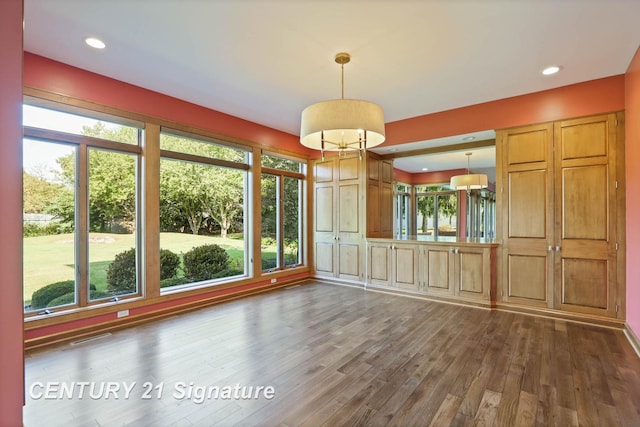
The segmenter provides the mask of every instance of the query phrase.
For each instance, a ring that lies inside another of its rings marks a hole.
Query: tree
[[[53,183],[40,176],[23,171],[23,211],[26,213],[45,213],[58,193],[58,192],[64,190],[62,185]]]
[[[111,232],[116,223],[127,223],[131,224],[135,221],[136,191],[136,161],[135,156],[123,153],[89,148],[89,209],[90,231]],[[137,143],[137,129],[133,128],[120,126],[115,128],[110,128],[100,121],[91,126],[83,126],[83,135],[127,143]],[[53,204],[53,212],[63,217],[65,221],[73,221],[73,214],[75,210],[75,200],[71,189],[70,195],[62,192]],[[70,154],[57,160],[61,170],[59,178],[67,188],[72,189],[75,184],[75,154]]]
[[[164,230],[187,226],[193,234],[197,234],[211,221],[218,225],[222,237],[226,237],[228,232],[242,215],[244,191],[243,184],[244,172],[238,170],[174,160],[161,160],[161,213],[168,216],[161,220]],[[160,136],[162,149],[187,153],[212,158],[237,162],[244,162],[245,152],[230,147],[164,134]]]
[[[283,177],[284,193],[284,239],[286,246],[298,240],[299,208],[299,179],[288,177]],[[263,236],[275,238],[277,225],[275,221],[277,205],[275,204],[277,191],[276,180],[274,175],[265,175],[261,181],[262,185],[261,191],[262,199],[262,232]],[[292,160],[271,156],[262,156],[262,165],[269,168],[296,172],[300,172],[300,163]]]

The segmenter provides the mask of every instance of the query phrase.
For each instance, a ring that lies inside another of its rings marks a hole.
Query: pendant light
[[[470,174],[470,156],[473,154],[470,152],[464,153],[467,157],[468,166],[467,170],[467,174],[463,175],[452,176],[450,182],[450,188],[457,190],[464,190],[469,191],[475,189],[480,189],[488,187],[488,180],[487,175],[483,174]]]
[[[385,139],[385,129],[383,109],[377,104],[361,100],[344,99],[344,64],[350,63],[350,55],[346,53],[338,53],[335,57],[335,62],[341,65],[342,77],[342,95],[341,99],[325,101],[313,104],[303,110],[301,120],[300,142],[304,146],[321,151],[324,158],[324,151],[336,151],[340,152],[358,150],[362,153],[366,149],[382,144]]]

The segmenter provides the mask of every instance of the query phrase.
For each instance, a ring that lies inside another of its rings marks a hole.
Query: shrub
[[[216,244],[212,244],[192,248],[191,250],[184,254],[184,270],[185,276],[191,281],[201,281],[213,279],[217,273],[221,272],[229,267],[229,257],[225,250]]]
[[[105,291],[95,290],[95,289],[90,291],[90,298],[91,300],[95,300],[110,297],[114,296],[113,295],[112,293]]]
[[[53,299],[48,303],[46,307],[53,307],[60,306],[68,304],[71,304],[75,302],[75,292],[71,292],[66,294],[65,294]]]
[[[226,269],[214,274],[213,278],[221,278],[233,276],[240,275],[244,273],[244,271],[236,269]]]
[[[34,223],[23,223],[23,237],[33,237],[53,235],[56,234],[60,234],[59,225],[55,223],[45,224],[47,225],[42,225]]]
[[[112,291],[131,291],[135,290],[136,282],[136,256],[135,249],[132,248],[116,255],[113,261],[109,265],[107,272],[107,288]]]
[[[160,249],[160,278],[161,280],[173,278],[177,275],[177,271],[180,265],[180,259],[178,255],[171,251],[164,249]]]
[[[186,284],[191,282],[185,277],[173,277],[175,278],[170,278],[161,280],[160,283],[160,287],[163,288],[176,286]]]
[[[53,300],[66,294],[73,293],[75,292],[75,280],[68,280],[49,284],[33,292],[32,296],[31,307],[34,309],[45,308]]]
[[[74,280],[68,280],[49,284],[35,291],[32,295],[31,308],[36,309],[72,303],[75,299],[75,284]],[[92,296],[96,288],[95,285],[91,284],[90,289]],[[59,299],[63,302],[55,301]]]
[[[136,274],[135,249],[132,248],[116,255],[113,262],[109,264],[107,272],[107,281],[109,290],[119,292],[135,291]],[[170,250],[160,249],[160,280],[174,278],[180,265],[180,257]]]

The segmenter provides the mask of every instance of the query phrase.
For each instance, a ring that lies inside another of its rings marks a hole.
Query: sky
[[[55,173],[61,171],[55,160],[76,150],[73,145],[47,143],[31,140],[25,137],[23,145],[23,170],[50,180],[55,180]],[[98,120],[81,116],[23,104],[23,126],[27,126],[64,132],[78,135],[82,134],[83,126],[93,126]],[[115,127],[120,126],[101,121],[109,127],[111,125]]]

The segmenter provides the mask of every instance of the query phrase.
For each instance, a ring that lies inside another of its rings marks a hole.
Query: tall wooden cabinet
[[[392,231],[392,207],[393,203],[392,180],[392,160],[382,160],[374,153],[368,152],[361,157],[356,153],[313,161],[313,246],[315,276],[365,283],[365,237],[370,235],[391,237]]]
[[[618,220],[623,213],[623,168],[620,162],[624,152],[623,112],[600,115],[497,131],[498,187],[498,206],[502,206],[498,226],[501,233],[500,282],[499,298],[502,302],[608,317],[622,317],[624,290],[624,279],[618,277],[624,257],[620,252],[624,239],[623,221]]]
[[[363,187],[363,175],[362,170],[364,163],[357,155],[349,157],[335,157],[313,162],[314,178],[314,213],[313,217],[314,263],[315,275],[361,282],[364,278],[364,235],[365,231],[364,214],[365,201]]]
[[[381,160],[379,156],[371,152],[367,152],[367,187],[366,202],[367,210],[366,221],[367,237],[392,237],[393,231],[393,160]]]

